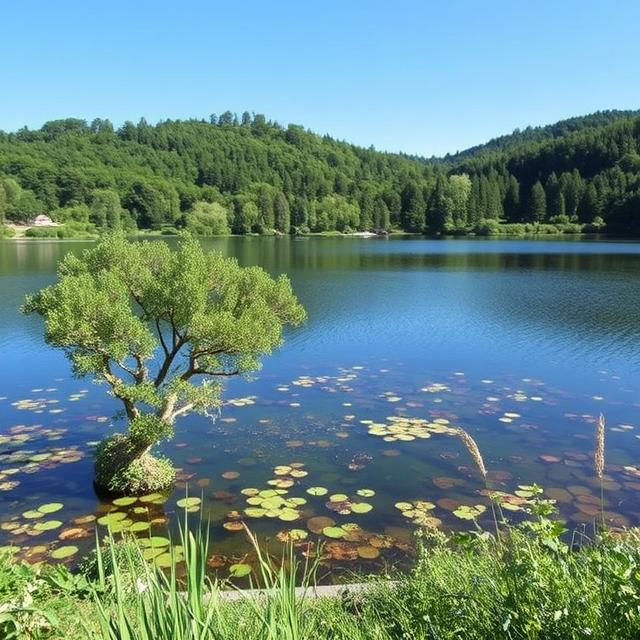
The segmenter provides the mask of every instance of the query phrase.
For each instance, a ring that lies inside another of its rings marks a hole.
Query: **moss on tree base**
[[[155,457],[146,450],[141,451],[139,446],[131,437],[121,434],[116,434],[100,442],[97,448],[95,462],[95,483],[97,488],[110,494],[135,496],[165,490],[171,487],[175,481],[175,471],[169,459]]]

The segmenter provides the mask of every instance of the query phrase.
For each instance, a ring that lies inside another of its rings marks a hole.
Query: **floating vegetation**
[[[421,418],[413,418],[397,416],[391,416],[386,418],[386,423],[377,423],[370,420],[360,420],[361,423],[367,425],[369,435],[381,437],[386,442],[391,442],[400,441],[405,442],[412,441],[416,439],[425,439],[430,438],[432,434],[446,434],[451,435],[455,433],[455,429],[449,426],[449,420],[442,418],[437,418],[431,421]]]
[[[302,529],[292,529],[290,530],[286,530],[280,531],[276,534],[276,538],[281,542],[285,543],[290,542],[297,542],[305,540],[308,536],[308,532]]]
[[[191,512],[197,511],[202,503],[201,498],[195,497],[187,497],[180,499],[176,502],[177,506]]]
[[[55,549],[50,553],[51,558],[56,559],[65,559],[70,557],[74,555],[79,551],[78,547],[74,546],[62,546]]]
[[[474,506],[462,505],[453,511],[453,514],[458,518],[465,520],[475,520],[479,517],[486,511],[487,507],[479,504]]]
[[[229,576],[232,577],[239,578],[247,576],[251,573],[251,565],[244,563],[238,563],[230,565],[229,570]]]
[[[442,523],[439,519],[429,514],[437,506],[431,502],[420,500],[398,502],[394,505],[396,509],[400,510],[403,516],[410,520],[413,524],[433,528],[439,527]]]

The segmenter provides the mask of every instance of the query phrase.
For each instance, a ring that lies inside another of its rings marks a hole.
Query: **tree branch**
[[[160,386],[165,379],[176,356],[186,341],[184,338],[180,337],[176,342],[174,337],[174,344],[173,348],[166,356],[154,381],[154,384],[156,388]]]
[[[165,354],[165,356],[169,355],[169,350],[163,336],[161,328],[159,318],[155,318],[155,323],[160,343]]]
[[[127,416],[131,420],[139,416],[139,412],[133,401],[117,392],[117,384],[122,382],[122,380],[112,373],[108,357],[103,355],[103,365],[102,374],[104,378],[111,386],[114,396],[121,400],[123,402]]]

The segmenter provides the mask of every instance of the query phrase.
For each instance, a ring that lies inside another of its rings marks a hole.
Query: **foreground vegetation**
[[[100,638],[104,640],[303,640],[374,639],[378,640],[423,639],[566,639],[631,640],[640,636],[640,530],[607,531],[604,527],[604,500],[600,522],[571,533],[556,519],[554,501],[545,498],[541,486],[521,487],[518,506],[527,515],[518,525],[504,518],[505,494],[488,490],[493,514],[493,531],[483,530],[476,519],[487,509],[484,505],[459,507],[458,515],[473,524],[472,530],[446,535],[425,521],[416,534],[417,552],[413,569],[406,574],[389,571],[385,576],[353,578],[367,581],[363,589],[353,589],[319,597],[314,590],[316,573],[323,560],[323,547],[305,541],[304,536],[291,537],[279,559],[245,527],[254,549],[254,563],[230,566],[230,581],[247,576],[258,592],[236,592],[236,599],[228,596],[232,584],[208,577],[207,567],[216,565],[208,549],[209,531],[201,526],[191,533],[186,512],[179,542],[155,554],[151,537],[148,546],[124,533],[117,542],[111,534],[72,572],[64,566],[28,565],[12,561],[12,549],[0,549],[0,631],[3,638]],[[605,427],[602,415],[597,423],[594,470],[601,483],[605,476]],[[487,470],[477,445],[468,432],[457,430],[483,479],[487,480]]]
[[[0,221],[27,222],[39,213],[48,213],[61,227],[29,232],[33,237],[76,237],[116,228],[172,232],[181,227],[199,235],[347,232],[361,230],[400,230],[417,233],[445,234],[536,233],[541,227],[525,228],[511,225],[548,225],[557,232],[608,231],[620,234],[640,233],[640,118],[638,112],[608,111],[511,134],[453,156],[428,159],[379,152],[314,134],[297,125],[282,126],[258,114],[244,113],[240,118],[229,112],[201,120],[126,123],[116,131],[108,120],[65,119],[47,122],[37,131],[22,129],[14,133],[0,132]]]
[[[4,638],[51,638],[120,640],[231,639],[245,640],[348,639],[495,639],[633,639],[640,635],[640,535],[634,531],[601,534],[590,540],[584,533],[574,534],[568,546],[559,539],[560,528],[542,515],[528,526],[502,527],[499,540],[482,531],[448,537],[428,529],[421,533],[415,567],[409,574],[371,578],[366,589],[329,597],[313,597],[314,560],[301,565],[290,546],[280,562],[259,551],[254,583],[267,588],[259,598],[247,595],[231,600],[222,593],[233,586],[206,577],[207,533],[189,535],[171,549],[170,567],[165,570],[143,560],[139,547],[111,540],[74,574],[63,566],[32,566],[12,562],[8,552],[0,553],[0,636]],[[302,593],[294,591],[296,583],[307,587]]]

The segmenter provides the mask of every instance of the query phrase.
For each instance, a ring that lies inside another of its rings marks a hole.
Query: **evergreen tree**
[[[536,182],[531,189],[527,207],[528,219],[533,222],[540,222],[544,221],[546,213],[546,197],[544,189],[540,181],[536,181]]]
[[[580,201],[577,214],[580,221],[583,222],[592,222],[601,212],[600,201],[595,187],[593,183],[590,183],[586,188]]]
[[[518,180],[511,174],[509,174],[504,201],[504,211],[507,221],[512,222],[519,220],[520,216],[520,186]]]
[[[276,196],[274,204],[275,220],[275,228],[282,233],[289,234],[290,230],[290,210],[288,202],[285,195],[280,191]]]

